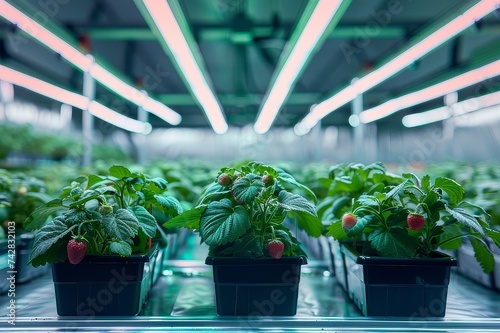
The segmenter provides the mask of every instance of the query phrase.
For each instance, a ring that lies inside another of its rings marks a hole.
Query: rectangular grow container
[[[148,254],[123,257],[111,255],[103,256],[86,256],[83,261],[76,265],[66,262],[52,264],[52,270],[58,316],[83,316],[87,317],[104,316],[133,316],[139,314],[147,298],[152,285],[153,265],[158,248],[154,246]]]
[[[301,270],[301,266],[307,264],[307,259],[303,257],[284,257],[279,259],[265,258],[241,258],[207,257],[206,264],[213,266],[213,275],[215,287],[216,309],[219,316],[292,316],[296,314]]]
[[[464,240],[461,246],[457,251],[457,259],[459,263],[458,270],[461,274],[478,283],[484,286],[492,289],[496,289],[495,283],[495,279],[494,272],[488,274],[484,272],[482,268],[475,258],[474,254],[474,250],[470,242]]]
[[[436,252],[434,258],[421,258],[415,259],[361,256],[351,245],[342,244],[342,250],[345,255],[348,283],[349,296],[365,316],[402,316],[410,318],[433,317],[441,317],[445,316],[448,287],[451,267],[457,265],[456,259]]]
[[[27,282],[48,272],[49,268],[48,265],[36,267],[31,266],[33,265],[28,265],[29,258],[33,247],[35,235],[34,233],[24,233],[18,236],[16,247],[16,266],[17,276],[16,283],[23,283]]]

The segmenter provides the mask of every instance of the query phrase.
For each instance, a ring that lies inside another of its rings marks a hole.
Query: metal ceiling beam
[[[233,94],[219,94],[218,97],[222,105],[233,105],[237,106],[256,105],[260,104],[264,95],[262,94],[247,94],[243,95]],[[159,101],[166,104],[174,106],[192,106],[197,105],[191,94],[162,94],[157,96]],[[309,105],[318,101],[322,95],[318,93],[297,93],[290,96],[287,105]]]
[[[82,34],[85,34],[95,40],[130,40],[153,41],[157,40],[154,34],[149,28],[137,27],[76,27],[75,30]],[[235,32],[229,27],[213,27],[193,28],[200,40],[211,42],[242,40],[241,36],[242,32]],[[339,26],[326,36],[327,38],[336,39],[351,39],[357,37],[365,29],[366,25],[347,25],[345,26]],[[396,39],[406,37],[406,28],[403,26],[388,26],[379,28],[381,32],[370,38],[381,39]],[[247,39],[251,40],[255,37],[266,37],[272,34],[274,37],[285,36],[285,30],[283,27],[277,31],[271,26],[264,25],[260,26],[255,26],[248,34]]]

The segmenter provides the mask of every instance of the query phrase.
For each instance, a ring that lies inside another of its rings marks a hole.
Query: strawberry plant
[[[254,162],[251,162],[238,168],[226,167],[222,168],[212,184],[207,187],[200,197],[196,206],[188,210],[163,225],[168,228],[184,227],[198,231],[202,241],[209,246],[209,255],[214,256],[239,257],[268,257],[295,256],[303,254],[298,242],[287,226],[283,223],[287,215],[295,218],[299,227],[306,231],[310,236],[319,237],[322,233],[323,227],[316,213],[314,203],[316,198],[313,192],[306,186],[300,183],[291,175],[280,169]],[[293,191],[299,191],[308,195],[299,195]]]
[[[61,190],[59,197],[37,208],[24,223],[25,228],[36,233],[34,245],[29,262],[35,267],[69,259],[73,262],[80,262],[82,255],[116,255],[127,257],[134,253],[144,253],[148,251],[151,238],[159,237],[160,230],[157,225],[166,221],[157,221],[151,213],[152,209],[160,210],[167,219],[177,215],[183,210],[176,198],[166,195],[168,182],[162,178],[152,178],[142,173],[132,172],[124,166],[115,165],[110,167],[108,175],[99,175],[93,174],[75,179],[72,183]]]
[[[465,191],[463,187],[451,178],[438,177],[433,180],[427,174],[421,179],[412,174],[403,174],[403,179],[398,185],[386,186],[378,186],[376,190],[356,197],[351,210],[357,221],[351,228],[343,228],[343,220],[336,220],[329,226],[327,235],[332,236],[338,240],[354,239],[364,241],[363,254],[388,257],[425,258],[431,258],[434,251],[440,248],[453,250],[461,246],[462,238],[467,237],[471,242],[475,251],[475,256],[485,272],[491,272],[494,264],[493,257],[484,240],[487,236],[500,246],[500,232],[494,230],[489,227],[489,214],[481,207],[463,200]]]

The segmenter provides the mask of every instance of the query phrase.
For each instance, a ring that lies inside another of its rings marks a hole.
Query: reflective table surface
[[[249,332],[253,331],[274,332],[492,332],[500,331],[500,293],[475,284],[464,277],[454,272],[449,286],[446,316],[442,318],[424,318],[416,320],[412,318],[396,318],[364,317],[337,284],[334,276],[330,276],[322,262],[311,260],[307,266],[303,266],[299,292],[297,315],[292,317],[221,317],[216,315],[211,267],[204,264],[202,260],[172,260],[165,262],[163,274],[151,291],[148,301],[140,315],[133,317],[96,317],[92,318],[62,317],[57,315],[55,302],[54,289],[50,272],[28,283],[16,286],[16,320],[14,325],[7,323],[8,307],[10,298],[6,295],[0,295],[0,307],[4,313],[0,315],[0,332],[195,332],[213,331],[236,332]]]

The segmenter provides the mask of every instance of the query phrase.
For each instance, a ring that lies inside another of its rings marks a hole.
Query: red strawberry
[[[67,247],[67,252],[69,261],[73,264],[77,264],[81,262],[85,256],[87,246],[85,242],[80,240],[74,239],[72,239],[68,242]]]
[[[348,230],[355,226],[357,222],[357,218],[354,214],[350,213],[345,213],[342,218],[342,227],[346,230]]]
[[[228,186],[232,184],[232,179],[228,174],[224,173],[220,174],[217,181],[219,185],[224,186]]]
[[[410,213],[407,217],[407,224],[410,229],[416,231],[422,229],[423,226],[425,222],[425,219],[423,215],[415,213]]]
[[[267,245],[268,251],[270,256],[276,259],[280,259],[284,250],[284,244],[282,241],[278,240],[271,240]]]

